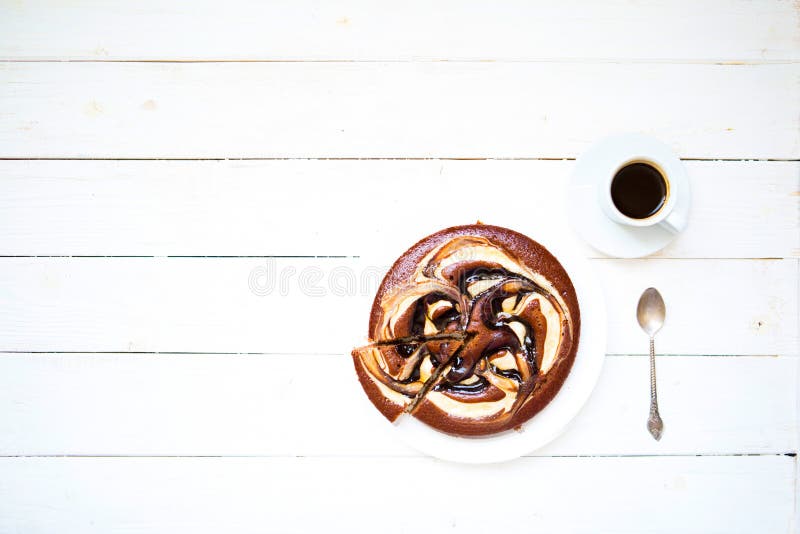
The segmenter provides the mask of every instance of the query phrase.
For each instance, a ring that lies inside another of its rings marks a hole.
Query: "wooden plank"
[[[627,59],[705,61],[743,60],[755,62],[798,59],[798,11],[791,1],[754,2],[718,0],[703,3],[702,9],[690,2],[659,1],[640,3],[630,0],[589,4],[575,0],[549,3],[505,2],[499,7],[473,2],[443,1],[434,6],[418,0],[390,7],[359,1],[321,3],[308,0],[289,3],[271,3],[236,0],[222,5],[206,0],[185,4],[147,0],[129,4],[111,4],[89,0],[65,2],[45,1],[6,2],[0,37],[0,57],[5,59],[156,60],[304,60],[388,60],[451,59],[545,60],[555,58]]]
[[[0,262],[0,351],[127,351],[346,353],[364,339],[369,309],[383,265],[352,258],[3,258]],[[670,313],[657,342],[658,351],[665,354],[797,355],[798,330],[798,260],[680,260],[652,259],[648,260],[595,260],[593,265],[606,294],[608,313],[608,353],[641,354],[647,350],[647,339],[635,322],[634,311],[642,289],[653,285],[662,291]]]
[[[478,220],[510,227],[537,236],[546,228],[569,228],[563,198],[574,161],[506,160],[457,161],[449,160],[271,160],[257,161],[0,161],[0,255],[360,255],[377,240],[402,245],[435,229]],[[689,161],[684,162],[692,179],[691,226],[658,256],[674,258],[723,258],[800,256],[800,235],[798,181],[800,162]],[[536,209],[510,209],[507,201],[475,202],[475,194],[489,181],[500,184],[496,190],[530,198]],[[458,209],[430,209],[436,199]],[[584,254],[597,256],[601,254],[584,245]]]
[[[346,356],[298,355],[255,355],[1,354],[0,359],[0,455],[297,456],[401,456],[420,455],[405,444],[369,402],[357,383],[350,359]],[[796,380],[799,359],[782,357],[702,357],[674,356],[658,358],[659,400],[667,431],[658,443],[644,429],[649,400],[648,359],[637,356],[608,357],[593,397],[565,434],[531,456],[596,455],[750,454],[783,453],[797,450]],[[321,417],[320,394],[336,412]],[[758,394],[742,394],[756,388]]]
[[[587,533],[605,532],[640,533],[644,525],[652,533],[784,533],[793,529],[794,458],[784,456],[748,457],[528,458],[499,465],[464,466],[420,458],[269,458],[0,458],[0,529],[4,532],[58,531],[62,533],[155,532],[195,533],[306,532],[413,532],[423,526],[430,531],[488,532],[502,520],[506,533],[530,532],[532,527],[548,532]],[[464,511],[467,503],[481,497],[456,491],[456,487],[485,492],[487,501],[499,503],[480,513]]]
[[[345,157],[575,157],[601,136],[620,131],[643,131],[664,139],[684,158],[799,158],[800,134],[796,124],[800,109],[800,64],[754,65],[531,63],[300,63],[0,63],[0,157],[127,158]]]
[[[615,353],[639,353],[641,335],[634,321],[636,305],[643,290],[648,287],[657,287],[664,297],[668,310],[664,329],[659,332],[657,346],[663,352],[681,354],[798,354],[798,264],[796,260],[774,261],[721,261],[695,260],[684,262],[649,260],[599,260],[594,262],[605,292],[608,312],[609,351]],[[614,337],[625,339],[618,350]]]

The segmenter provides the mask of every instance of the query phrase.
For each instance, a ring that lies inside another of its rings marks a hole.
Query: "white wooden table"
[[[260,2],[128,2],[2,0],[0,4],[0,505],[0,533],[434,532],[793,532],[797,529],[799,197],[800,185],[800,9],[791,1],[522,2]],[[347,352],[364,332],[373,271],[367,259],[377,245],[401,252],[416,239],[445,226],[483,220],[536,236],[538,227],[569,227],[559,203],[576,156],[607,133],[638,130],[662,138],[684,159],[694,187],[690,228],[662,252],[643,260],[612,260],[584,247],[605,288],[609,315],[607,355],[602,377],[588,405],[564,436],[524,458],[498,466],[462,466],[425,458],[400,442],[358,388]],[[646,342],[632,317],[639,291],[652,284],[662,290],[669,307],[669,322],[658,338],[660,400],[667,431],[658,444],[645,431],[648,394]],[[482,203],[490,179],[511,202]],[[321,411],[316,393],[330,399]]]

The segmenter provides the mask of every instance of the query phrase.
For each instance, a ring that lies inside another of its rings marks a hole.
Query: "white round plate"
[[[641,257],[654,253],[663,248],[678,235],[661,226],[636,227],[620,224],[608,218],[600,206],[598,187],[607,183],[605,178],[633,155],[649,155],[664,163],[670,181],[679,185],[680,197],[676,199],[674,210],[682,215],[679,220],[687,221],[690,204],[689,179],[684,167],[678,158],[667,145],[653,138],[640,134],[621,134],[606,138],[593,145],[577,159],[567,196],[569,217],[575,231],[590,245],[609,256],[625,258]]]
[[[606,344],[606,319],[604,299],[599,285],[587,261],[569,245],[565,246],[563,235],[559,240],[546,240],[539,235],[534,234],[530,236],[553,253],[566,270],[575,287],[581,314],[581,326],[578,351],[572,368],[560,390],[546,407],[523,425],[520,430],[513,430],[485,437],[457,437],[440,432],[409,416],[403,415],[394,424],[400,438],[412,447],[431,456],[450,461],[466,463],[491,463],[511,460],[543,446],[558,436],[578,413],[588,399],[598,379],[605,358]]]

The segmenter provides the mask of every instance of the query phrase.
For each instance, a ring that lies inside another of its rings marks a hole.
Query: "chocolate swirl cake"
[[[522,234],[503,228],[480,224],[447,228],[419,241],[397,260],[385,277],[374,300],[369,323],[369,345],[355,349],[352,353],[360,382],[373,404],[392,422],[405,411],[438,430],[457,435],[487,435],[518,427],[542,409],[557,393],[570,370],[577,350],[580,327],[580,312],[572,283],[559,261],[542,246]]]

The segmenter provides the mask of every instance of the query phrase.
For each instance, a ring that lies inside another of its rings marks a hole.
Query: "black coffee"
[[[619,170],[613,178],[611,186],[611,196],[614,204],[619,211],[630,218],[643,219],[651,216],[657,213],[665,203],[667,196],[667,183],[657,168],[645,163],[632,163]]]

